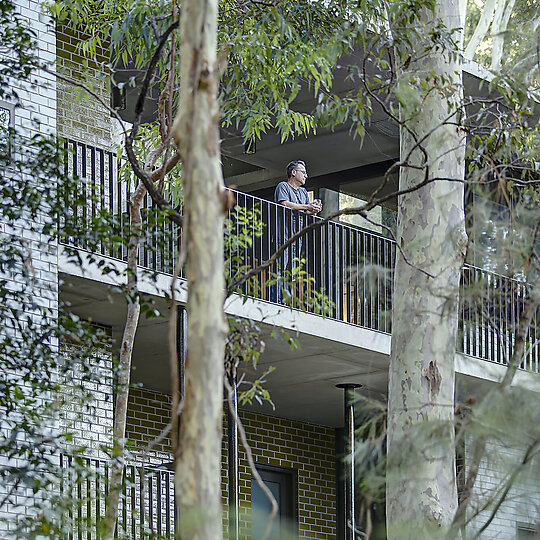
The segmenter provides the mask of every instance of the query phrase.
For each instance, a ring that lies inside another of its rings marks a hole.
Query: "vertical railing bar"
[[[349,323],[354,323],[354,297],[355,299],[353,276],[354,268],[353,264],[354,256],[354,230],[350,228],[347,235],[348,237],[348,267],[347,271],[348,277],[348,296],[349,294],[347,310],[348,308],[348,316],[347,318]]]
[[[479,341],[479,356],[484,359],[485,355],[485,346],[484,341],[486,321],[484,305],[485,304],[484,291],[484,274],[485,273],[481,272],[479,282],[481,289],[481,293],[480,300],[481,298],[480,317],[481,321]]]
[[[78,495],[77,508],[78,519],[77,524],[77,535],[79,540],[82,540],[82,523],[83,519],[82,512],[82,503],[81,505],[82,497],[82,483],[78,481],[77,486],[77,491]]]
[[[275,238],[275,232],[273,228],[272,210],[274,207],[268,203],[266,203],[268,221],[266,225],[267,233],[267,250],[264,255],[264,259],[268,259],[269,257],[274,251],[272,248],[272,238]],[[275,287],[266,287],[266,292],[267,300],[272,301],[271,295],[271,291],[275,289]],[[268,281],[272,279],[273,268],[271,265],[266,272],[266,277]]]
[[[368,307],[368,316],[367,327],[373,330],[373,286],[370,278],[368,282]],[[373,237],[370,235],[366,235],[368,240],[367,244],[368,246],[368,252],[369,262],[368,266],[371,273],[373,266]]]
[[[149,522],[153,528],[154,525],[154,484],[154,475],[152,474],[147,475],[148,487],[148,510]]]
[[[166,505],[165,509],[166,529],[166,535],[169,539],[171,532],[170,519],[171,515],[170,510],[170,503],[171,499],[170,492],[170,481],[168,471],[165,474],[165,479],[166,479],[165,483]]]
[[[389,308],[391,299],[390,298],[390,289],[389,282],[392,278],[392,267],[391,263],[392,255],[392,245],[387,239],[384,244],[385,246],[384,279],[384,318],[385,322],[384,326],[385,332],[390,332],[389,313],[391,313]]]
[[[91,481],[90,476],[87,476],[86,481],[87,510],[87,514],[86,519],[87,526],[86,527],[89,540],[92,538],[92,529],[93,531],[92,522],[92,503],[93,499],[92,494]],[[90,465],[90,461],[88,459],[88,465]]]
[[[382,322],[383,313],[382,312],[382,300],[383,302],[382,293],[382,286],[383,264],[384,258],[383,254],[384,250],[384,240],[380,238],[377,238],[377,264],[378,268],[377,275],[377,330],[381,331],[383,327]]]
[[[157,531],[160,536],[162,532],[162,504],[161,481],[161,471],[156,471],[156,479],[157,501],[157,507],[158,511],[157,514]]]
[[[73,155],[72,159],[73,169],[73,176],[76,195],[76,200],[79,201],[80,189],[81,189],[80,182],[78,178],[78,143],[74,142],[73,147]],[[82,211],[78,203],[74,210],[74,222],[78,228],[83,228],[80,225],[80,216]]]
[[[141,538],[144,537],[144,529],[145,511],[144,492],[142,478],[140,478],[138,483],[139,487],[139,518],[140,534]]]
[[[99,533],[99,525],[101,517],[101,489],[102,469],[100,461],[94,458],[94,467],[96,472],[95,485],[96,494],[95,495],[95,508],[96,516],[95,514],[96,534],[96,538],[99,540],[101,535]]]
[[[367,262],[366,257],[367,241],[368,237],[363,232],[359,232],[360,243],[359,248],[360,253],[359,255],[361,262],[359,289],[359,296],[361,300],[359,307],[359,324],[364,327],[368,327],[366,310],[367,306],[367,299],[366,276],[366,270]]]

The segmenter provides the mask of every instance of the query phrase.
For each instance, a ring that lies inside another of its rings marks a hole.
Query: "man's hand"
[[[322,209],[322,203],[320,199],[315,199],[308,205],[306,205],[306,211],[312,214],[318,214]]]
[[[284,200],[285,201],[279,201],[279,203],[288,208],[308,213],[314,215],[318,213],[322,210],[322,202],[318,199],[316,199],[308,204],[299,204]]]

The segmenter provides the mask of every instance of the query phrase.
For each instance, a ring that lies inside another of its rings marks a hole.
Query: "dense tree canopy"
[[[538,60],[531,52],[538,44],[538,7],[527,1],[471,3],[467,13],[464,45],[468,55],[494,68],[490,83],[497,97],[485,99],[462,96],[460,27],[441,15],[448,6],[443,2],[392,1],[388,2],[222,1],[215,12],[216,32],[210,39],[211,81],[221,126],[239,128],[247,142],[276,130],[283,140],[345,125],[361,141],[376,106],[401,128],[403,154],[382,181],[398,170],[402,174],[398,239],[401,296],[414,300],[413,308],[401,305],[399,313],[424,305],[434,306],[411,346],[423,339],[444,319],[450,329],[432,340],[442,343],[442,351],[417,364],[419,389],[413,385],[403,395],[418,407],[431,407],[434,412],[409,431],[419,439],[400,441],[392,454],[416,458],[423,443],[438,450],[453,448],[453,338],[457,330],[459,270],[467,247],[463,240],[463,182],[474,197],[482,195],[489,203],[475,205],[468,228],[470,239],[488,234],[495,240],[482,256],[490,268],[520,278],[528,292],[528,303],[515,330],[514,350],[507,359],[510,367],[501,387],[490,392],[478,408],[468,407],[460,417],[458,441],[472,436],[475,453],[459,508],[452,462],[427,478],[428,487],[451,494],[431,507],[412,488],[402,500],[396,495],[389,517],[394,532],[407,514],[426,518],[410,528],[416,536],[434,528],[453,534],[468,520],[466,510],[481,458],[504,424],[520,424],[505,407],[515,397],[509,388],[527,346],[526,331],[538,305],[538,135],[535,106]],[[2,219],[8,226],[1,238],[0,275],[20,275],[21,289],[15,291],[7,278],[0,281],[0,312],[7,322],[1,345],[3,399],[1,404],[8,428],[0,443],[7,456],[27,459],[27,467],[1,467],[2,478],[17,487],[0,502],[9,504],[22,483],[40,495],[62,475],[51,456],[67,451],[70,433],[51,437],[46,420],[60,413],[62,400],[43,400],[42,395],[62,395],[61,380],[54,376],[88,364],[88,352],[101,344],[105,336],[74,316],[48,312],[35,304],[29,246],[14,232],[23,216],[35,225],[37,232],[71,242],[78,235],[86,245],[121,245],[132,249],[132,268],[123,291],[130,305],[141,303],[143,312],[156,315],[136,290],[136,247],[147,226],[169,220],[184,225],[175,205],[207,174],[216,180],[214,214],[231,204],[221,193],[216,132],[209,156],[202,156],[203,146],[184,117],[174,135],[173,120],[192,106],[187,85],[184,41],[188,20],[179,28],[179,16],[189,17],[186,6],[160,2],[93,2],[70,0],[48,4],[57,24],[68,26],[81,37],[79,49],[93,63],[98,51],[112,49],[114,59],[132,63],[145,74],[139,109],[123,144],[127,157],[121,179],[132,178],[140,196],[148,189],[161,209],[147,213],[146,222],[134,217],[128,231],[109,214],[96,215],[81,229],[80,214],[62,212],[68,205],[87,204],[91,196],[63,174],[63,156],[54,140],[39,136],[23,139],[11,132],[11,145],[22,151],[2,151],[2,168],[7,171],[1,194]],[[1,65],[0,99],[17,100],[12,80],[25,80],[38,67],[33,34],[15,14],[15,4],[3,2],[1,45],[14,53]],[[20,522],[27,534],[60,536],[72,524],[63,522],[68,501],[41,505],[37,522]],[[143,125],[140,118],[146,90],[153,88],[161,95],[157,122]],[[361,447],[382,457],[386,446],[379,415],[375,416],[371,442]],[[196,477],[189,476],[195,495],[186,493],[183,504],[193,510],[199,486],[216,491],[220,478],[201,472],[206,484],[198,486]],[[412,333],[402,326],[393,364],[407,367],[412,355],[406,342]],[[202,243],[214,246],[213,259],[223,252],[220,220],[201,228],[212,237]],[[209,392],[219,402],[223,374],[220,370],[211,388],[199,385],[196,393]],[[59,338],[76,344],[67,366],[55,343]],[[300,110],[294,101],[304,91],[316,98],[314,110]],[[223,289],[223,266],[201,268],[200,275],[210,276]],[[482,27],[473,38],[484,12],[491,10],[494,18],[491,39]],[[338,71],[345,73],[351,89],[339,94],[331,86]],[[464,294],[482,310],[485,292],[480,285]],[[527,459],[536,452],[539,436],[535,426],[530,424]],[[487,210],[497,196],[509,211],[503,218]],[[374,193],[365,205],[350,211],[363,215],[382,200]],[[399,460],[392,459],[399,486],[408,485]],[[384,481],[365,491],[370,500],[383,496]],[[221,300],[212,310],[216,327],[222,328]],[[429,227],[411,227],[425,208]],[[404,412],[394,409],[403,400],[392,397],[392,422]],[[100,67],[114,82],[115,62]],[[208,356],[223,357],[224,338]],[[239,263],[229,283],[250,269]],[[198,306],[192,319],[204,322],[204,307]],[[450,220],[441,233],[437,210]],[[209,255],[197,251],[197,239],[192,252],[204,263]],[[436,402],[441,382],[446,386],[443,403]],[[220,433],[216,429],[209,448],[218,448]],[[95,373],[84,369],[83,382],[94,379]],[[396,388],[407,378],[395,370]],[[424,501],[432,517],[416,511]],[[165,182],[173,199],[162,197]],[[43,319],[38,326],[33,321],[37,310]],[[489,414],[493,410],[506,411],[496,419]],[[414,299],[406,282],[416,284]],[[87,473],[81,460],[79,481]],[[195,291],[200,284],[194,276],[190,285]],[[197,195],[189,206],[197,213]],[[222,413],[217,404],[211,422]],[[429,198],[441,206],[427,208]],[[439,111],[427,120],[426,110]],[[62,229],[57,228],[59,214],[63,216]],[[212,539],[222,534],[213,526]],[[505,37],[501,55],[500,32]],[[200,340],[193,348],[208,346]],[[79,388],[84,403],[85,385]],[[190,220],[205,217],[201,211]],[[436,278],[448,286],[434,285]]]

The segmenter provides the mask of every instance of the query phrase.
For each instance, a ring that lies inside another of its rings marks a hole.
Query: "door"
[[[257,464],[257,469],[264,483],[276,500],[278,507],[278,512],[272,522],[272,527],[269,540],[289,540],[297,537],[296,494],[296,473],[293,469]],[[263,537],[272,508],[271,503],[252,475],[251,483],[252,531],[252,540],[259,540]]]

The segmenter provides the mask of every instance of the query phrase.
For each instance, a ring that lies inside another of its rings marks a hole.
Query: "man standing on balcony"
[[[304,186],[308,177],[305,162],[298,160],[292,161],[287,165],[287,181],[283,181],[278,184],[276,188],[274,198],[275,202],[292,209],[314,215],[319,213],[323,209],[320,200],[315,200],[310,203],[308,193]]]
[[[310,201],[308,193],[304,186],[308,177],[305,163],[299,160],[289,162],[287,166],[287,181],[282,181],[277,185],[274,196],[274,201],[294,211],[278,211],[277,229],[278,237],[278,247],[286,241],[304,226],[304,220],[302,214],[317,215],[323,208],[320,200]],[[283,256],[283,268],[290,271],[295,259],[301,257],[302,249],[302,240],[300,239],[292,245],[290,249],[286,250]],[[278,286],[278,299],[281,293]]]

